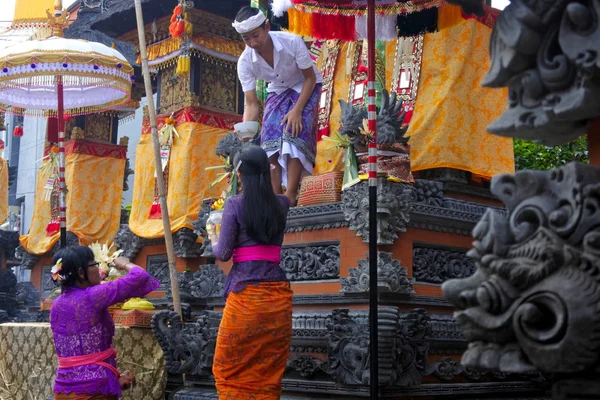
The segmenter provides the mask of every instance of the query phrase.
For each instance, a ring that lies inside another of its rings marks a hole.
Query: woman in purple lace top
[[[232,196],[225,204],[219,238],[211,237],[214,255],[221,260],[226,261],[233,257],[233,266],[228,276],[225,291],[226,303],[218,333],[213,368],[219,398],[274,400],[280,398],[282,380],[288,356],[292,333],[292,291],[280,264],[281,251],[289,203],[288,197],[274,194],[271,182],[269,161],[264,150],[254,145],[248,145],[233,159],[242,183],[242,195]]]
[[[130,263],[127,259],[120,257],[114,260],[114,267],[129,274],[115,281],[101,284],[98,263],[94,261],[94,253],[86,245],[60,249],[54,257],[53,279],[62,285],[62,294],[53,302],[50,314],[50,322],[59,363],[54,388],[55,400],[117,400],[121,395],[122,388],[128,388],[134,381],[134,377],[129,373],[119,374],[116,368],[115,353],[112,347],[115,328],[107,307],[134,297],[141,297],[158,288],[160,283],[140,267]]]

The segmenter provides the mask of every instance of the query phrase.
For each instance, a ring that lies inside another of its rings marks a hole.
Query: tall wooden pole
[[[153,140],[155,168],[157,172],[157,181],[161,209],[162,213],[162,218],[170,275],[171,287],[174,309],[181,317],[182,314],[178,279],[176,269],[174,248],[169,215],[167,206],[164,176],[160,171],[162,171],[162,166],[160,154],[160,145],[158,135],[156,112],[153,97],[153,93],[147,55],[147,47],[146,43],[141,0],[134,0],[136,15],[143,75],[146,94],[148,101],[148,112],[151,129],[151,133]]]
[[[367,29],[368,53],[368,129],[373,135],[368,150],[369,172],[369,275],[370,279],[369,294],[370,347],[370,400],[377,400],[379,395],[378,374],[378,308],[377,265],[378,261],[377,248],[377,147],[377,133],[376,120],[377,116],[376,103],[376,89],[375,85],[376,73],[375,0],[368,0]]]

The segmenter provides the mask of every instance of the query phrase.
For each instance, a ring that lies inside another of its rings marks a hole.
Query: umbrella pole
[[[66,195],[65,172],[65,151],[64,146],[65,134],[64,105],[64,90],[62,76],[58,75],[56,80],[57,84],[57,90],[58,104],[57,108],[58,128],[59,169],[59,185],[60,189],[59,194],[59,208],[60,230],[60,247],[62,248],[66,247]]]
[[[369,274],[370,278],[369,293],[370,351],[370,400],[377,400],[379,395],[378,380],[378,319],[377,248],[377,174],[376,119],[377,115],[376,106],[376,96],[375,79],[376,73],[375,40],[375,0],[368,0],[367,27],[368,55],[368,129],[373,134],[368,150],[369,172]]]
[[[173,302],[175,312],[182,316],[178,279],[176,269],[173,241],[166,199],[166,189],[163,174],[158,173],[162,168],[155,107],[153,97],[153,93],[147,55],[147,48],[146,43],[141,0],[134,0],[136,15],[143,75],[146,94],[148,101],[148,110],[154,149],[155,168],[157,173],[157,181],[162,217],[169,269]]]

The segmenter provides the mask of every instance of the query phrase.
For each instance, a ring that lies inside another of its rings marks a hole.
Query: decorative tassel
[[[331,15],[327,15],[319,13],[313,13],[312,19],[313,33],[313,37],[320,39],[337,39],[348,42],[356,41],[356,31],[355,16],[346,16],[339,14]]]
[[[290,8],[288,12],[288,18],[289,30],[294,33],[300,36],[307,37],[314,37],[313,26],[314,22],[313,13],[305,13],[298,10],[294,8]]]
[[[52,236],[56,234],[60,231],[60,222],[53,220],[48,224],[46,228],[46,233],[48,237]]]
[[[152,205],[150,211],[148,219],[161,219],[162,217],[162,213],[160,203],[158,200],[155,200]]]
[[[439,7],[438,14],[438,30],[450,28],[461,23],[464,19],[461,7],[447,3]]]
[[[291,8],[293,7],[293,4],[291,0],[273,0],[273,3],[271,4],[271,8],[273,16],[280,18]]]
[[[387,41],[396,39],[397,20],[396,16],[377,16],[376,23],[376,40],[382,40]],[[367,20],[366,16],[356,16],[356,26],[357,36],[358,40],[362,40],[367,39]]]
[[[23,127],[21,126],[16,126],[13,132],[13,135],[16,137],[22,137],[23,135]]]

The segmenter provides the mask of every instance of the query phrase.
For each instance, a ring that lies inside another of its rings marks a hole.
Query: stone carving
[[[293,232],[310,231],[320,229],[329,229],[349,226],[347,221],[346,221],[342,212],[341,203],[329,203],[314,206],[294,207],[289,210],[286,228],[286,232]]]
[[[333,378],[335,382],[347,384],[364,385],[368,384],[370,379],[369,368],[369,335],[368,324],[360,322],[349,316],[349,310],[345,309],[333,309],[331,320],[327,323],[328,353],[328,372]]]
[[[304,246],[284,247],[282,251],[281,266],[286,273],[287,278],[292,281],[308,280],[331,279],[339,278],[340,266],[340,261],[339,244],[334,244],[323,246]]]
[[[64,247],[69,247],[78,246],[79,244],[79,239],[73,232],[69,231],[67,231],[66,238],[66,246]],[[53,247],[51,251],[54,255],[61,247],[60,241],[58,241]]]
[[[130,160],[128,157],[126,160],[124,172],[123,183],[123,191],[128,191],[129,189],[128,180],[129,176],[134,174],[135,172],[130,166]]]
[[[322,371],[326,371],[326,367],[324,362],[308,355],[302,355],[292,360],[288,360],[287,367],[297,372],[301,377],[306,378],[313,378],[317,372]]]
[[[19,243],[19,233],[17,232],[0,230],[0,248],[3,252],[6,260],[15,258],[15,254],[16,248],[20,246]]]
[[[165,254],[161,254],[159,255],[152,255],[147,257],[146,264],[146,269],[148,273],[154,277],[159,280],[160,284],[159,290],[167,290],[170,286],[170,273],[167,255]]]
[[[206,223],[208,219],[211,209],[212,199],[207,199],[202,202],[201,208],[199,212],[197,220],[193,222],[194,229],[194,233],[199,237],[204,237],[202,248],[203,252],[201,256],[208,258],[213,258],[212,245],[208,237],[208,234],[206,230]]]
[[[0,269],[0,310],[3,310],[7,313],[9,317],[14,318],[18,312],[19,304],[16,298],[16,293],[17,279],[11,269]]]
[[[232,163],[233,158],[235,154],[241,151],[243,144],[235,134],[229,131],[219,142],[216,148],[216,153],[217,155],[226,159],[230,158],[230,163]]]
[[[41,256],[28,253],[20,244],[15,251],[16,260],[20,261],[20,267],[27,269],[33,269],[39,260]]]
[[[205,265],[200,265],[199,271],[193,272],[186,272],[178,273],[179,288],[181,298],[188,300],[194,299],[221,298],[223,295],[226,276],[217,264],[207,264]],[[169,286],[166,293],[167,297],[171,298],[171,290]]]
[[[411,198],[414,203],[424,203],[435,206],[442,207],[443,205],[444,194],[443,191],[443,183],[436,181],[421,179],[416,179],[413,188],[411,195]]]
[[[122,224],[119,229],[115,238],[114,242],[117,248],[123,250],[122,256],[130,259],[134,259],[143,247],[157,241],[153,241],[139,237],[132,232],[127,224]]]
[[[463,184],[468,184],[467,172],[461,170],[449,168],[432,168],[434,169],[423,170],[421,173],[421,177],[424,179],[446,183],[447,182],[451,182]]]
[[[53,292],[60,287],[52,281],[51,271],[52,265],[46,265],[42,267],[41,286],[41,298],[46,298],[50,297]]]
[[[397,294],[402,294],[411,295],[415,294],[411,280],[408,276],[407,268],[401,266],[400,261],[392,259],[392,253],[386,252],[378,252],[378,287],[380,292],[389,292]],[[369,260],[367,254],[367,259],[357,261],[359,262],[359,268],[349,268],[349,277],[340,278],[342,287],[341,292],[346,293],[359,293],[368,292],[370,279],[369,274]]]
[[[431,330],[429,324],[430,319],[428,313],[423,309],[416,309],[409,312],[405,319],[400,321],[397,336],[395,365],[397,378],[394,383],[401,386],[414,386],[420,384],[422,377],[426,375],[428,353],[430,344],[430,336]]]
[[[194,273],[190,285],[190,293],[192,297],[199,298],[209,298],[222,297],[223,295],[224,288],[226,277],[224,273],[217,264],[209,264],[200,266],[200,270]]]
[[[443,381],[449,382],[458,376],[462,376],[470,381],[478,381],[487,375],[496,380],[504,380],[509,379],[537,381],[543,381],[544,377],[540,374],[536,373],[526,374],[507,374],[494,371],[474,370],[462,365],[454,359],[449,357],[445,357],[433,363],[428,365],[426,376],[433,376]]]
[[[493,369],[508,373],[524,373],[538,370],[566,374],[579,374],[598,367],[600,354],[600,313],[598,309],[600,298],[600,285],[597,280],[600,264],[600,167],[572,163],[550,171],[525,171],[512,175],[499,175],[492,180],[491,191],[507,205],[508,216],[501,215],[494,210],[489,210],[473,230],[474,246],[469,255],[474,258],[477,269],[474,275],[464,279],[446,281],[442,286],[445,297],[460,310],[455,315],[469,344],[469,349],[463,355],[462,362],[466,367]]]
[[[588,132],[589,121],[600,115],[600,64],[598,59],[600,52],[600,26],[597,21],[600,16],[600,0],[581,2],[567,0],[553,1],[515,0],[510,3],[499,16],[493,30],[490,46],[491,66],[483,84],[489,87],[508,87],[508,106],[505,112],[487,128],[490,132],[501,135],[539,141],[548,145],[563,144]]]
[[[40,297],[40,293],[31,282],[18,282],[16,285],[16,300],[22,305],[26,307],[29,306],[39,306]]]
[[[385,179],[379,177],[377,192],[377,244],[393,244],[398,237],[398,232],[405,232],[410,219],[410,215],[412,208],[411,194],[412,190],[409,185],[389,182]],[[357,236],[361,236],[364,242],[368,242],[369,234],[369,207],[368,182],[362,181],[345,190],[342,194],[342,208],[345,218],[350,224],[350,229],[357,232]]]
[[[186,228],[181,228],[173,234],[173,241],[175,254],[179,257],[186,258],[195,258],[200,257],[203,251],[201,244],[197,243],[198,236],[192,229]]]
[[[476,268],[473,260],[466,256],[465,252],[454,251],[436,248],[418,247],[413,247],[413,278],[417,281],[438,284],[440,284],[449,279],[465,278],[470,276],[474,273]]]
[[[218,328],[221,317],[219,313],[205,310],[194,323],[183,323],[179,315],[172,311],[160,311],[153,316],[152,323],[152,329],[155,336],[164,353],[167,372],[173,374],[188,374],[204,376],[211,376],[212,362],[214,355]]]

